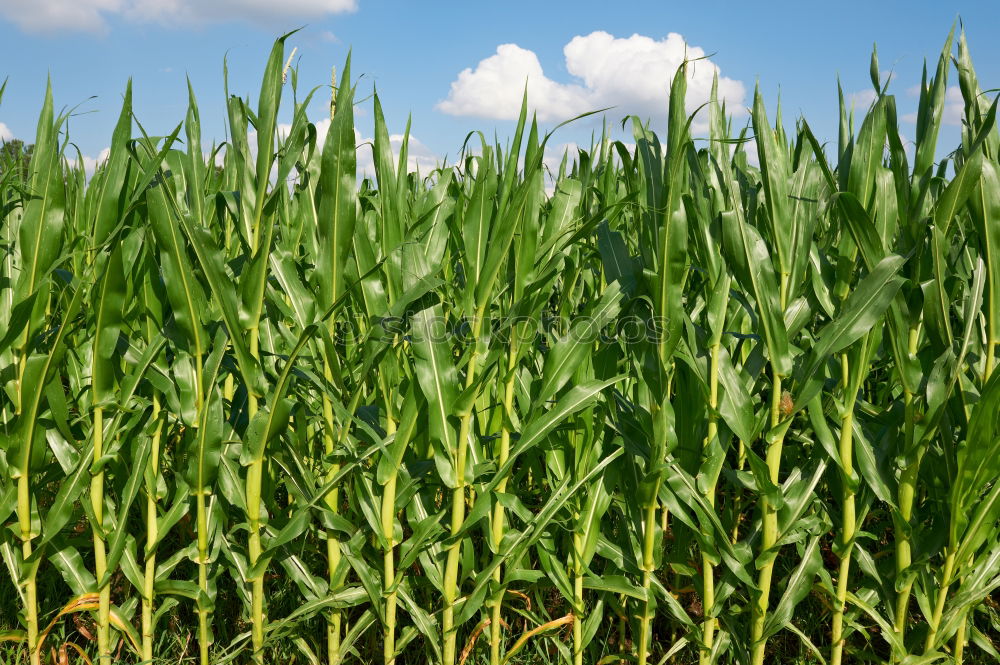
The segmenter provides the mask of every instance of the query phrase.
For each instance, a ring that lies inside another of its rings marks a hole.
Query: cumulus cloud
[[[411,134],[409,138],[407,157],[407,167],[409,171],[417,171],[424,177],[432,170],[442,164],[443,159],[419,139]],[[357,168],[359,177],[375,178],[373,148],[374,138],[364,136],[355,128],[355,137]],[[331,122],[329,118],[324,118],[314,123],[317,133],[317,144],[321,149],[325,142]],[[404,138],[403,134],[391,134],[389,138],[394,158],[397,162]],[[287,137],[291,128],[290,124],[280,123],[276,129],[280,138]],[[251,132],[250,150],[254,150],[256,132]]]
[[[549,79],[544,73],[536,54],[512,43],[498,46],[496,54],[480,62],[474,70],[468,68],[461,72],[457,80],[452,83],[448,97],[436,106],[447,114],[504,119],[517,119],[525,83],[529,99],[542,120],[561,119],[580,113],[587,103],[587,90],[582,86],[574,84],[562,84]]]
[[[961,126],[964,119],[964,113],[965,103],[960,88],[956,85],[952,85],[946,89],[941,121],[943,125],[957,126]],[[916,123],[918,116],[917,112],[913,112],[901,116],[903,121],[909,123]],[[919,96],[920,89],[919,85],[911,87],[907,92],[911,96]]]
[[[410,134],[407,152],[407,169],[411,172],[417,171],[422,176],[426,176],[435,168],[442,164],[443,159],[430,148],[416,137]],[[375,178],[375,171],[373,150],[374,138],[363,138],[355,129],[357,149],[357,169],[360,177]],[[394,160],[398,163],[399,155],[404,138],[403,134],[391,134],[389,138]]]
[[[551,197],[555,192],[555,182],[564,158],[567,158],[567,168],[571,167],[574,161],[578,159],[580,148],[579,144],[573,141],[556,144],[547,144],[543,157],[544,181],[544,190],[546,195]]]
[[[958,85],[954,85],[947,88],[945,96],[945,103],[942,115],[942,123],[948,125],[961,126],[964,116],[965,103]]]
[[[543,164],[548,173],[556,175],[565,157],[570,165],[577,157],[580,147],[576,142],[565,142],[555,145],[547,145],[543,157]]]
[[[418,171],[422,175],[426,175],[442,163],[443,159],[417,137],[410,134],[407,153],[407,167],[409,171]],[[374,139],[370,137],[363,137],[359,131],[355,128],[355,141],[357,148],[357,169],[359,176],[374,178],[375,174],[373,150]],[[327,117],[315,123],[318,145],[323,146],[330,126],[330,121]],[[404,137],[402,134],[391,134],[389,138],[394,159],[398,160]]]
[[[83,31],[107,32],[109,18],[118,17],[137,22],[190,25],[230,20],[234,17],[251,21],[270,22],[279,19],[286,21],[316,19],[330,14],[354,11],[357,7],[357,0],[285,0],[276,3],[270,0],[0,0],[0,16],[29,32]]]
[[[845,100],[849,109],[853,105],[854,109],[856,113],[865,113],[875,101],[877,97],[876,92],[872,89],[867,89],[861,91],[847,94]]]
[[[111,149],[107,147],[100,152],[96,158],[85,155],[82,156],[85,169],[88,174],[93,174],[99,165],[107,161]]]
[[[82,162],[85,172],[88,178],[92,176],[100,165],[105,162],[110,154],[110,147],[106,147],[100,151],[96,157],[84,154],[75,155],[71,151],[65,155],[72,162]]]
[[[759,156],[756,141],[751,140],[742,144],[743,151],[746,155],[748,163],[753,166],[759,167]]]
[[[580,163],[580,151],[590,152],[591,158],[595,158],[602,147],[598,144],[581,145],[573,141],[557,143],[550,143],[546,145],[543,157],[544,185],[545,191],[549,197],[555,193],[555,182],[565,157],[567,169],[572,169],[574,163]],[[613,145],[613,139],[607,137],[604,149],[610,151],[610,159],[619,162],[619,152]],[[636,144],[629,141],[619,141],[630,154],[634,155],[636,148]]]
[[[6,124],[0,122],[0,141],[8,141],[14,138],[14,136],[12,132]]]
[[[562,120],[589,111],[614,105],[616,113],[659,119],[666,115],[669,84],[682,61],[704,58],[705,50],[688,44],[680,34],[672,33],[660,40],[637,34],[619,39],[604,31],[596,31],[584,36],[576,36],[563,48],[566,70],[577,80],[570,82],[559,82],[546,75],[536,54],[515,44],[500,44],[495,54],[462,71],[452,83],[448,96],[436,106],[447,114],[509,120],[516,119],[526,84],[530,105],[542,121]],[[742,82],[721,75],[719,67],[707,58],[690,63],[686,108],[690,113],[708,100],[714,75],[719,74],[719,95],[726,100],[730,112],[742,113],[746,91]]]

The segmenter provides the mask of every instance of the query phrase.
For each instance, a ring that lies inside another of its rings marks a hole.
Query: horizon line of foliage
[[[330,87],[330,126],[323,143],[305,111],[319,87],[302,94],[282,36],[269,54],[257,102],[226,93],[229,141],[204,154],[198,105],[190,85],[187,115],[167,136],[148,136],[133,114],[130,81],[106,159],[89,178],[81,159],[68,159],[66,121],[47,90],[33,146],[8,141],[0,162],[0,653],[13,662],[163,662],[197,658],[198,662],[569,663],[967,663],[1000,661],[1000,373],[993,371],[1000,334],[1000,139],[996,97],[979,87],[963,31],[955,45],[951,31],[936,65],[923,71],[913,143],[903,144],[894,98],[872,52],[873,103],[857,118],[840,91],[838,145],[821,146],[803,118],[787,133],[779,108],[773,124],[756,90],[748,125],[737,130],[716,92],[695,117],[685,110],[689,62],[672,78],[666,132],[630,117],[634,146],[602,136],[548,172],[547,141],[524,102],[516,129],[506,146],[472,133],[457,163],[422,174],[408,170],[408,128],[395,155],[378,96],[372,95],[374,177],[358,176],[350,57]],[[941,158],[935,154],[950,76],[956,75],[964,104],[960,145]],[[282,103],[293,122],[279,132]]]

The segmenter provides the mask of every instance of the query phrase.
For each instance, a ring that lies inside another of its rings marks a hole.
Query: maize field
[[[395,155],[377,95],[362,100],[376,127],[372,143],[358,146],[350,58],[332,85],[303,92],[281,37],[268,56],[257,102],[228,94],[227,140],[206,154],[193,90],[185,118],[167,136],[149,136],[133,113],[130,82],[105,162],[88,175],[48,89],[29,164],[0,163],[0,661],[12,663],[235,663],[536,664],[988,663],[1000,658],[1000,372],[994,372],[1000,333],[1000,146],[995,95],[979,87],[963,33],[923,73],[913,140],[902,140],[896,102],[872,54],[873,103],[855,112],[841,92],[837,145],[822,145],[802,118],[790,134],[756,92],[748,120],[737,123],[716,95],[693,117],[684,110],[690,62],[670,82],[667,127],[628,117],[629,142],[604,134],[549,169],[548,140],[524,105],[516,130],[505,142],[470,134],[456,162],[422,174],[408,170],[407,143]],[[947,89],[957,79],[964,105],[959,146],[937,151]],[[323,141],[305,108],[331,91],[329,128]],[[373,151],[374,174],[358,173],[358,150]]]

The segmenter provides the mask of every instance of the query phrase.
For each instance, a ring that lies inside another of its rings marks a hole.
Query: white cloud
[[[856,114],[865,114],[877,98],[876,92],[872,89],[868,89],[848,94],[845,100],[849,109],[853,105]]]
[[[106,30],[105,13],[116,13],[122,10],[123,0],[36,0],[28,2],[21,0],[0,0],[0,16],[14,23],[23,30],[34,32],[51,32],[63,29],[83,31],[101,31]]]
[[[110,153],[110,148],[106,147],[95,157],[93,157],[83,154],[79,156],[83,163],[84,169],[88,178],[94,174],[98,166],[107,160]]]
[[[567,168],[572,167],[573,163],[579,161],[579,151],[583,150],[589,152],[594,160],[601,149],[601,145],[597,143],[590,145],[582,145],[573,141],[555,144],[551,143],[547,144],[543,158],[543,166],[550,171],[553,175],[557,174],[564,158],[568,153]],[[604,138],[606,142],[604,148],[609,151],[612,159],[618,159],[618,152],[612,143],[620,141],[627,151],[633,153],[637,145],[629,140],[621,140],[627,137],[616,137],[617,132],[613,131],[611,136]]]
[[[577,160],[580,147],[576,142],[566,142],[555,145],[547,145],[543,157],[544,179],[544,186],[545,194],[550,197],[555,193],[555,184],[563,158],[567,156],[567,169],[572,168],[573,162]]]
[[[322,119],[314,124],[317,131],[317,145],[321,147],[325,144],[326,137],[328,133],[331,122],[331,119],[327,117]],[[288,129],[283,130],[279,126],[279,135],[284,131],[283,135],[287,135],[287,133],[290,129],[291,125],[288,125]]]
[[[313,123],[317,132],[317,145],[320,150],[324,144],[331,122],[328,117]],[[276,129],[277,136],[282,140],[286,139],[289,135],[292,126],[291,123],[278,123]],[[251,152],[254,156],[256,155],[257,139],[257,133],[255,129],[248,132],[248,141]],[[357,139],[357,130],[355,130],[356,137]]]
[[[407,151],[407,168],[409,172],[418,172],[423,177],[429,175],[432,170],[442,164],[443,160],[432,150],[428,146],[411,134],[409,140]],[[373,138],[361,138],[356,129],[356,136],[358,148],[357,155],[357,168],[359,176],[374,178],[375,172],[373,150]],[[404,137],[400,134],[391,134],[389,139],[394,159],[398,164],[398,160]]]
[[[958,85],[952,85],[946,89],[941,121],[943,125],[957,126],[961,126],[964,119],[965,102],[960,89]],[[902,121],[909,123],[916,123],[918,116],[917,112],[912,112],[902,116]],[[916,90],[916,96],[919,96],[919,86],[915,86],[911,90]]]
[[[945,96],[945,103],[942,115],[942,123],[948,125],[961,126],[964,116],[965,103],[960,90],[959,86],[954,85],[947,88]]]
[[[119,16],[130,21],[188,25],[227,21],[235,17],[246,20],[261,22],[280,20],[287,22],[320,18],[330,14],[354,11],[357,7],[357,0],[284,0],[277,2],[270,0],[0,0],[0,16],[29,32],[55,32],[63,30],[93,32],[107,32],[109,18]]]
[[[567,71],[578,81],[565,83],[553,80],[546,75],[535,53],[514,44],[500,44],[495,54],[479,62],[477,67],[464,69],[452,83],[448,96],[436,106],[447,114],[501,119],[517,119],[526,81],[529,103],[542,121],[563,120],[588,111],[615,105],[615,114],[634,114],[644,118],[662,119],[666,116],[669,85],[677,69],[685,59],[694,60],[706,56],[703,49],[687,44],[681,35],[673,33],[660,40],[637,34],[627,38],[617,38],[605,31],[596,31],[585,36],[575,36],[563,49]],[[691,113],[709,98],[714,74],[720,73],[718,66],[706,59],[690,62],[686,108]],[[745,94],[744,83],[719,75],[719,95],[727,101],[730,112],[742,113]]]
[[[92,158],[84,154],[83,159],[85,167],[88,173],[92,174],[100,164],[104,163],[108,158],[110,154],[110,147],[102,149],[96,158]]]
[[[915,147],[915,142],[904,133],[899,131],[899,139],[903,146],[904,151],[908,157],[912,157],[914,153]]]
[[[543,165],[552,176],[557,175],[563,160],[564,156],[568,156],[568,166],[571,166],[573,162],[578,156],[579,146],[576,142],[568,142],[555,145],[547,145],[545,151],[543,158]]]
[[[277,2],[270,0],[121,0],[126,6],[125,14],[134,19],[158,22],[200,23],[225,20],[235,15],[245,19],[261,21],[283,19],[287,21],[322,17],[326,15],[357,10],[357,0],[284,0]]]
[[[480,62],[474,70],[466,68],[452,84],[448,98],[438,104],[438,108],[448,114],[474,116],[502,119],[517,119],[525,84],[527,84],[528,97],[541,120],[562,119],[581,113],[588,103],[586,89],[579,85],[558,83],[546,77],[535,53],[513,44],[503,44],[498,47],[496,54]]]
[[[94,157],[71,150],[65,153],[65,157],[72,162],[82,161],[86,173],[88,177],[92,176],[98,166],[106,160],[110,154],[110,147],[106,147]],[[14,136],[6,124],[0,122],[0,142],[13,140]]]
[[[443,159],[435,153],[432,149],[417,138],[412,135],[409,137],[408,154],[408,169],[412,171],[418,171],[422,176],[426,176],[434,169],[442,165]],[[393,147],[394,153],[398,156],[399,147],[401,146],[403,137],[399,134],[390,136],[390,143]]]
[[[748,163],[753,166],[759,167],[759,156],[756,141],[753,139],[742,144],[743,151],[747,158]]]
[[[443,159],[419,139],[410,134],[407,153],[407,167],[410,172],[417,171],[423,176],[428,175],[433,169],[442,164]],[[374,138],[365,137],[355,128],[355,137],[357,168],[358,176],[375,178],[373,149]],[[325,143],[331,122],[329,118],[324,118],[314,123],[317,131],[317,145],[320,150]],[[404,136],[400,134],[391,134],[389,139],[394,159],[397,163]],[[292,125],[285,123],[280,123],[277,128],[277,133],[282,139],[288,136]],[[254,149],[255,139],[250,139],[251,150]]]
[[[557,144],[547,144],[543,156],[544,184],[546,195],[551,196],[555,191],[555,182],[565,156],[566,160],[567,173],[573,168],[574,163],[579,164],[580,158],[579,152],[583,150],[589,152],[592,159],[596,159],[601,147],[599,143],[582,146],[575,142],[571,141]],[[614,132],[611,136],[605,138],[606,142],[604,148],[615,163],[620,163],[620,157],[618,149],[612,144],[620,142],[629,153],[635,155],[636,144],[628,140],[614,139]],[[519,166],[523,168],[523,158]]]

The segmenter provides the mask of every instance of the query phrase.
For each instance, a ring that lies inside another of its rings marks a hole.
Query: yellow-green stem
[[[154,546],[159,536],[157,519],[158,511],[156,488],[159,471],[160,446],[163,424],[160,418],[160,408],[159,395],[154,392],[153,399],[152,417],[157,423],[152,439],[150,455],[148,463],[150,483],[147,487],[145,568],[144,573],[142,601],[142,660],[151,662],[153,655],[153,641],[154,637],[153,620],[153,611],[155,600],[154,584],[155,586],[156,556]]]
[[[340,644],[341,636],[347,630],[341,610],[334,608],[328,618],[327,630],[328,646],[328,663],[335,664],[341,662]],[[327,556],[330,588],[335,591],[343,584],[344,578],[340,570],[342,556],[340,548],[341,543],[333,530],[326,532],[327,546]],[[332,455],[337,446],[344,443],[350,429],[346,424],[335,431],[332,409],[332,404],[328,398],[324,396],[324,416],[326,420],[325,432],[330,434],[328,439],[324,433],[325,449],[328,455]],[[328,507],[335,515],[339,510],[340,487],[335,487],[324,497]],[[352,396],[348,406],[348,413],[356,413],[362,394],[361,390],[356,390]],[[327,471],[326,479],[329,483],[342,469],[339,461],[332,462]],[[327,372],[327,381],[332,379],[328,365],[323,371]]]
[[[330,614],[327,621],[327,647],[328,663],[334,665],[340,662],[340,638],[342,630],[342,616],[339,610],[333,609]],[[334,532],[328,531],[326,536],[327,554],[330,581],[335,582],[336,572],[339,567],[341,558],[340,543]]]
[[[583,625],[585,617],[584,612],[584,589],[583,585],[584,579],[582,563],[580,559],[583,547],[583,543],[580,534],[574,534],[574,548],[573,565],[574,579],[574,595],[573,602],[575,619],[573,623],[573,659],[574,665],[583,665]]]
[[[842,520],[841,535],[841,556],[837,582],[836,598],[833,613],[831,637],[832,650],[831,655],[831,665],[841,665],[843,658],[844,643],[843,634],[843,621],[847,595],[855,527],[856,523],[855,495],[851,485],[853,478],[853,414],[856,395],[845,395],[844,412],[842,416],[839,453],[843,474]],[[847,355],[843,354],[841,359],[842,363],[843,386],[845,390],[849,389],[849,368]]]
[[[499,469],[509,460],[511,433],[509,427],[514,391],[514,375],[513,371],[517,358],[517,349],[512,345],[508,359],[508,377],[505,382],[503,396],[503,417],[496,462]],[[490,635],[490,665],[500,665],[501,619],[504,593],[501,587],[491,608]],[[503,505],[498,501],[494,508],[491,534],[494,553],[498,552],[505,528],[505,514]],[[503,494],[506,490],[508,479],[505,475],[498,483],[496,492]],[[499,588],[502,577],[502,568],[498,566],[492,575]]]
[[[967,626],[969,619],[967,615],[960,623],[956,632],[953,653],[953,657],[955,665],[962,665],[964,658],[964,650],[966,642],[966,636]],[[959,584],[961,587],[961,582]]]
[[[26,645],[28,649],[30,665],[40,665],[40,656],[38,648],[39,627],[38,622],[37,585],[36,581],[38,562],[29,563],[33,552],[32,543],[30,465],[30,450],[26,445],[20,454],[19,467],[20,472],[17,481],[17,516],[22,549],[22,558],[25,563],[24,579],[19,581],[25,588]],[[18,402],[15,409],[16,415],[21,416],[23,403],[23,378],[26,366],[27,352],[23,351],[19,354],[17,386]]]
[[[714,566],[708,554],[702,553],[703,610],[704,616],[702,641],[705,647],[699,652],[699,661],[701,665],[706,665],[710,663],[712,646],[714,641],[715,621],[713,614],[715,603]],[[713,340],[710,355],[709,390],[709,418],[704,447],[707,451],[718,435],[718,368],[720,348],[719,340]],[[712,478],[706,493],[706,498],[710,506],[714,507],[716,503],[716,479]]]
[[[324,450],[327,458],[332,457],[338,446],[344,443],[350,430],[347,423],[337,429],[335,422],[332,401],[325,393],[322,398],[324,423]],[[327,617],[327,659],[329,665],[334,665],[341,662],[342,658],[340,643],[342,634],[347,630],[341,610],[333,607]],[[329,529],[326,533],[328,576],[331,591],[337,590],[344,582],[344,575],[340,570],[342,557],[340,548],[341,544],[335,532]],[[339,486],[333,488],[324,499],[329,510],[335,514],[339,512],[339,504],[340,490]],[[350,415],[356,413],[362,396],[362,391],[356,388],[351,397],[347,411]],[[326,483],[331,482],[341,469],[340,460],[334,460],[326,470]],[[333,374],[329,361],[324,361],[324,376],[328,385],[333,382]]]
[[[955,555],[953,551],[950,551],[947,556],[937,594],[934,611],[928,626],[928,631],[925,642],[925,654],[931,652],[934,648],[937,637],[937,633],[940,627],[944,607],[947,597],[949,588],[952,582],[952,576],[954,572],[955,560]]]
[[[384,487],[381,508],[381,523],[383,536],[387,544],[384,554],[383,569],[383,578],[384,592],[388,591],[393,586],[395,579],[394,552],[395,544],[394,535],[396,491],[397,483],[397,473],[394,469]],[[383,656],[385,665],[393,665],[395,661],[395,645],[397,592],[393,590],[386,595],[386,606],[385,610],[386,622],[383,643]],[[395,420],[387,414],[386,425],[387,436],[391,436],[396,430]]]
[[[104,579],[107,572],[106,547],[103,530],[104,476],[103,467],[91,478],[91,507],[94,515],[93,534],[95,565],[95,576],[99,584]],[[110,632],[110,584],[106,582],[99,587],[97,633],[99,658],[101,665],[111,665]],[[99,406],[94,408],[93,419],[93,458],[96,465],[103,456],[104,427],[103,422],[103,408]]]
[[[763,665],[765,656],[766,642],[763,635],[769,604],[769,598],[772,581],[774,561],[773,557],[762,566],[758,575],[758,583],[759,595],[753,607],[753,619],[751,641],[753,645],[751,661],[753,665]],[[783,431],[774,431],[782,421],[780,409],[782,389],[782,377],[774,371],[772,381],[772,387],[770,420],[773,438],[768,445],[766,456],[766,462],[771,483],[777,485],[779,481],[780,464],[783,442]],[[778,534],[777,509],[766,496],[761,496],[761,508],[763,525],[762,534],[761,554],[767,552],[775,546]]]
[[[461,550],[461,541],[457,539],[448,547],[443,588],[444,605],[442,615],[443,665],[454,665],[457,645],[457,631],[454,625],[454,604],[458,597],[458,581]],[[468,410],[460,415],[459,435],[456,444],[455,487],[452,492],[450,535],[454,539],[461,530],[465,517],[465,470],[472,414],[476,401],[474,397],[469,403]],[[465,387],[467,391],[473,385],[479,353],[478,345],[482,322],[482,309],[476,313],[472,329],[472,339],[475,346],[471,354],[466,374]]]
[[[24,583],[26,602],[27,644],[31,665],[40,665],[40,655],[38,647],[39,632],[38,627],[37,598],[37,587],[36,578],[38,566],[37,562],[26,569]],[[30,531],[26,537],[22,529],[22,557],[26,563],[32,555],[32,549]]]
[[[992,373],[995,363],[995,353],[996,341],[990,340],[986,346],[986,360],[982,383],[985,385]]]
[[[656,515],[658,503],[659,479],[654,484],[650,499],[645,508],[643,543],[643,559],[642,563],[643,577],[643,589],[647,597],[645,602],[640,620],[640,628],[638,650],[638,665],[644,665],[648,662],[653,614],[652,589],[652,577],[655,571],[654,564],[654,554],[656,523]]]
[[[198,431],[197,436],[202,438],[199,449],[196,496],[196,529],[198,546],[199,590],[207,596],[209,590],[207,581],[208,539],[208,529],[207,512],[205,508],[205,496],[207,492],[205,485],[204,454],[204,431]],[[199,662],[203,665],[209,665],[209,649],[211,641],[209,613],[199,599],[197,606],[199,629]],[[205,406],[203,367],[200,348],[196,352],[196,380],[198,388],[196,394],[196,404],[199,423],[202,423],[202,413]]]
[[[731,543],[736,544],[739,539],[740,520],[742,515],[743,494],[740,488],[738,487],[734,489],[733,506],[733,527],[731,535]],[[737,449],[737,462],[736,471],[742,471],[746,463],[746,443],[743,439],[739,439]]]
[[[260,531],[261,523],[261,496],[266,453],[262,453],[259,458],[252,461],[247,472],[246,500],[248,515],[249,536],[248,543],[249,564],[252,569],[257,563],[262,553]],[[253,658],[256,663],[263,663],[264,626],[265,622],[264,609],[264,577],[267,571],[261,570],[251,579],[251,639],[253,651]],[[255,358],[259,358],[259,328],[255,325],[250,331],[250,353]],[[248,385],[248,417],[252,421],[258,410],[257,398]]]
[[[916,455],[909,465],[902,469],[897,494],[898,514],[894,530],[895,536],[896,579],[900,581],[912,560],[911,546],[908,531],[913,509],[922,451],[914,451],[915,438],[916,407],[913,393],[906,389],[904,393],[904,445],[906,450]],[[904,641],[907,621],[912,580],[908,580],[901,585],[896,600],[896,612],[894,628],[900,640]],[[912,326],[909,332],[908,341],[908,352],[911,357],[916,354],[919,337],[919,326]]]
[[[207,595],[208,589],[208,525],[206,501],[207,490],[202,486],[196,497],[196,508],[198,551],[198,561],[199,589]],[[199,600],[197,609],[199,629],[199,657],[202,665],[207,665],[209,661],[209,649],[211,642],[209,614],[208,608]]]

